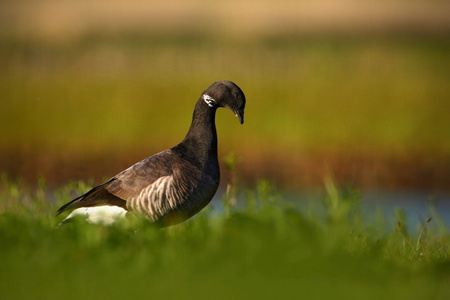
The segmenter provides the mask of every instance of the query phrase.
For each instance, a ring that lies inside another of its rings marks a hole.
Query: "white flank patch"
[[[63,223],[72,218],[77,217],[83,217],[88,223],[97,224],[110,225],[119,219],[124,218],[127,211],[121,207],[115,206],[99,206],[95,207],[84,207],[76,209],[71,212],[68,217],[61,222]]]
[[[215,106],[216,102],[212,97],[206,94],[203,94],[203,98],[206,104],[207,102],[208,106],[213,107]]]

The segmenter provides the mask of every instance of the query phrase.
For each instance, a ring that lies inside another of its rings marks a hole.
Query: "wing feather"
[[[127,210],[135,211],[146,216],[150,219],[155,221],[183,207],[188,196],[197,186],[200,179],[200,170],[169,149],[154,155],[139,162],[118,174],[105,183],[94,188],[85,194],[75,199],[62,207],[58,210],[58,214],[66,210],[87,207],[105,205],[113,205],[121,207]]]
[[[82,207],[90,207],[106,205],[117,206],[126,209],[126,201],[112,194],[105,189],[105,186],[109,184],[114,179],[112,179],[104,184],[93,188],[85,194],[75,199],[61,207],[57,212],[57,215],[67,210],[71,210]]]
[[[145,189],[160,178],[165,176],[169,176],[173,174],[173,158],[171,150],[166,150],[139,162],[127,169],[116,175],[111,182],[104,187],[112,194],[122,199],[126,200],[139,195]]]

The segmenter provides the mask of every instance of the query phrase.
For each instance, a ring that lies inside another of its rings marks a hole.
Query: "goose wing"
[[[158,153],[137,163],[113,177],[105,187],[108,192],[122,199],[127,200],[141,194],[144,189],[158,181],[161,178],[173,175],[174,163],[174,157],[171,150],[165,150],[165,151]]]
[[[83,195],[73,200],[60,208],[57,213],[59,214],[65,211],[83,207],[89,207],[107,205],[118,206],[127,209],[127,200],[138,197],[143,191],[156,182],[161,178],[171,177],[173,174],[173,164],[171,158],[172,154],[171,150],[166,150],[155,155],[145,159],[139,162],[118,174],[105,183],[95,187]]]

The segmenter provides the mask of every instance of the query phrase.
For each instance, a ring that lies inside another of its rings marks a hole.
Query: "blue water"
[[[429,228],[443,228],[450,229],[450,192],[432,193],[417,191],[361,191],[357,193],[360,200],[359,205],[362,215],[364,224],[369,224],[380,221],[375,219],[381,215],[387,231],[393,230],[397,222],[397,218],[396,214],[400,210],[405,214],[407,228],[411,233],[417,232],[426,222],[431,216],[431,220],[426,226]],[[290,192],[282,192],[280,196],[281,206],[283,201],[293,204],[302,212],[306,213],[311,207],[311,203],[314,207],[314,213],[325,216],[325,209],[323,205],[323,201],[325,197],[323,192],[288,191]],[[223,199],[223,192],[219,192],[211,203],[214,213],[220,214],[224,213],[224,208],[220,199]],[[245,207],[245,195],[238,198],[237,209]]]
[[[437,226],[440,221],[446,228],[450,228],[450,193],[439,193],[431,194],[424,192],[397,191],[393,192],[367,192],[362,194],[361,206],[365,214],[369,214],[375,210],[380,208],[388,223],[396,223],[395,212],[400,209],[406,214],[408,228],[413,230],[424,224],[429,217],[431,217],[430,226]]]

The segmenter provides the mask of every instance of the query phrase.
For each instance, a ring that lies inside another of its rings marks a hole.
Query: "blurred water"
[[[359,202],[359,207],[363,218],[363,222],[367,225],[374,224],[381,221],[386,232],[391,232],[395,227],[398,220],[396,212],[401,211],[404,213],[407,230],[411,233],[417,233],[431,216],[431,221],[427,224],[427,228],[435,229],[450,228],[450,192],[446,192],[432,193],[424,191],[368,191],[358,192]],[[298,191],[287,191],[280,193],[280,205],[285,201],[297,207],[302,213],[308,214],[312,208],[315,216],[326,218],[326,213],[324,203],[326,196],[323,191],[312,192]],[[219,191],[216,195],[211,204],[213,208],[213,214],[221,214],[225,213],[224,203],[223,205],[224,191]],[[236,209],[243,209],[246,205],[245,196],[239,195]]]
[[[408,229],[415,230],[420,226],[425,223],[429,217],[435,218],[429,223],[432,227],[441,221],[446,228],[450,228],[450,193],[443,192],[432,194],[426,192],[416,191],[387,191],[381,192],[367,192],[362,195],[361,206],[365,215],[369,215],[379,208],[388,222],[388,226],[394,226],[396,219],[396,211],[400,209],[405,213]],[[436,211],[438,219],[433,215]]]

